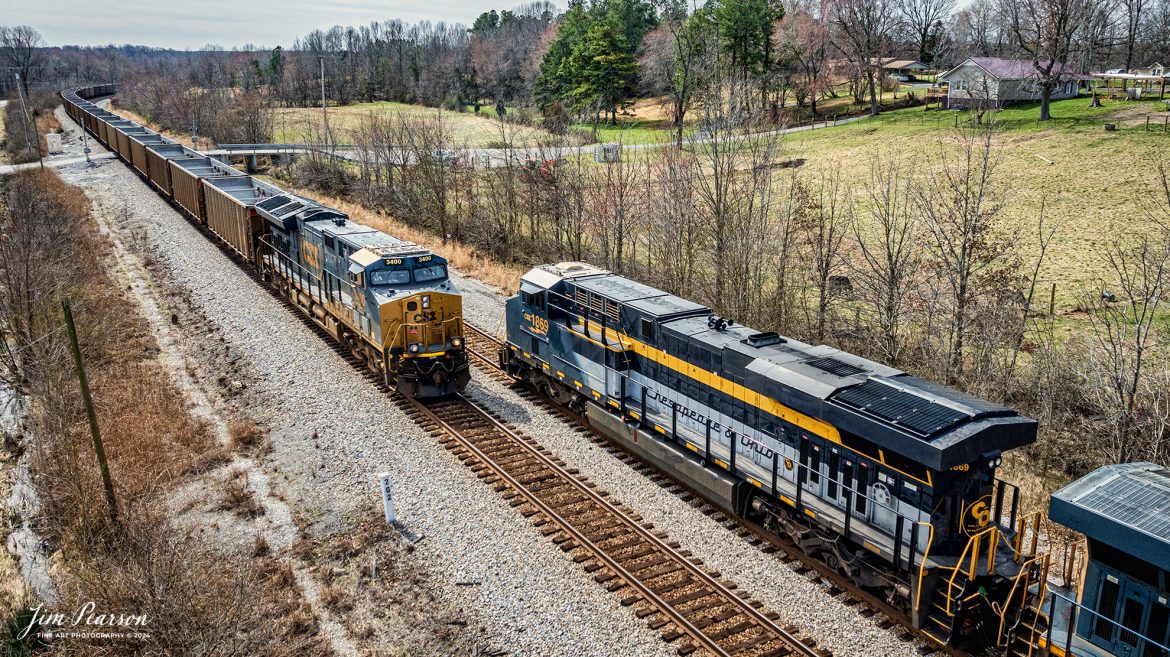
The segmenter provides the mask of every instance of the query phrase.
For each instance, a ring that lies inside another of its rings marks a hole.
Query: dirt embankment
[[[13,649],[39,649],[51,654],[232,654],[345,653],[323,630],[329,622],[313,608],[312,587],[302,586],[291,559],[265,547],[278,536],[279,522],[260,523],[255,519],[279,517],[279,508],[264,497],[263,479],[248,478],[250,451],[263,448],[263,435],[243,441],[213,414],[200,413],[201,402],[175,373],[174,340],[164,328],[167,320],[142,292],[148,287],[124,246],[104,233],[102,222],[113,217],[101,209],[92,214],[86,196],[51,173],[32,172],[5,179],[0,200],[1,279],[0,312],[7,327],[4,373],[28,402],[6,431],[6,479],[28,482],[21,511],[35,517],[15,519],[24,531],[35,530],[40,547],[51,553],[49,573],[56,596],[37,600],[40,587],[12,585],[1,595]],[[60,298],[71,300],[111,477],[117,513],[106,503],[61,315]],[[143,618],[133,628],[104,629],[100,637],[68,635],[95,629],[72,621],[88,602],[91,613]],[[34,618],[27,609],[38,606],[71,619],[67,627],[44,626],[22,634]],[[217,541],[215,528],[251,523],[244,546]],[[32,297],[32,305],[8,302]],[[24,575],[34,571],[22,562]]]

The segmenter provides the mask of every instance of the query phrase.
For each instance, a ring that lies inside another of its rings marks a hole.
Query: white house
[[[1040,75],[1036,71],[1031,60],[972,57],[939,76],[939,80],[948,83],[948,108],[1000,107],[1013,102],[1040,100]],[[1079,74],[1066,73],[1061,76],[1065,81],[1051,95],[1052,100],[1076,97],[1079,90],[1081,82],[1090,78]],[[1057,70],[1064,68],[1058,65]]]

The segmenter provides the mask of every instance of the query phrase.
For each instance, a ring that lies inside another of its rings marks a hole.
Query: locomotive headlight
[[[428,294],[421,297],[422,303],[422,309],[429,309],[431,305],[431,298]]]
[[[408,348],[409,352],[413,354],[418,354],[421,350],[421,343],[411,343]]]
[[[463,338],[458,336],[451,339],[451,343],[454,348],[460,348],[463,344]]]

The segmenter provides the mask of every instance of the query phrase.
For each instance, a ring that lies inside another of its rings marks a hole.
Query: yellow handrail
[[[951,593],[954,587],[954,582],[960,572],[965,570],[969,580],[975,577],[981,549],[980,549],[983,537],[998,530],[993,524],[976,534],[971,536],[954,568],[951,576],[947,582],[947,597],[946,606],[944,610],[949,617],[955,615],[951,610],[952,598]],[[970,552],[971,563],[969,568],[964,568]],[[997,540],[997,536],[992,536],[993,542]]]
[[[988,553],[987,574],[990,575],[994,574],[995,570],[995,561],[997,553],[1000,535],[998,527],[993,527],[992,535],[989,539]]]
[[[1042,520],[1042,512],[1037,511],[1031,514],[1024,514],[1020,516],[1016,535],[1013,542],[1014,560],[1018,564],[1022,558],[1029,558],[1037,556],[1038,543]],[[1030,526],[1033,529],[1028,552],[1023,552],[1023,539]]]
[[[1017,575],[1013,580],[1013,584],[1007,595],[1004,599],[1004,603],[1002,607],[998,612],[1000,620],[997,636],[997,645],[1002,646],[1004,628],[1008,611],[1011,607],[1011,602],[1022,580],[1026,589],[1030,584],[1030,578],[1031,566],[1036,562],[1037,558],[1033,558],[1023,564]]]
[[[921,602],[921,591],[924,577],[926,573],[925,567],[932,546],[934,534],[934,525],[928,522],[918,521],[916,524],[927,527],[929,532],[927,545],[921,561],[916,589],[914,604],[914,611],[918,612]],[[914,546],[911,549],[913,554]]]

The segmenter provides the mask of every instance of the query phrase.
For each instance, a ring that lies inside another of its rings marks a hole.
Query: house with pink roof
[[[948,107],[957,109],[999,107],[1015,102],[1039,100],[1041,95],[1041,78],[1031,60],[984,57],[971,57],[939,76],[939,81],[948,83]],[[1083,81],[1088,80],[1088,76],[1065,70],[1061,64],[1056,69],[1060,74],[1060,83],[1051,96],[1052,100],[1071,98],[1076,96]]]

